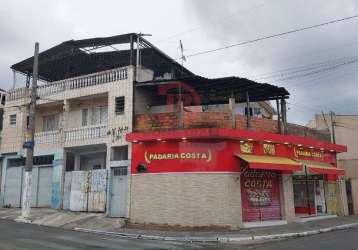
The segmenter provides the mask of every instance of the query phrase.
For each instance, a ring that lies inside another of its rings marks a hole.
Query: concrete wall
[[[24,133],[26,126],[26,108],[22,107],[23,108],[15,107],[9,107],[4,109],[4,118],[3,129],[1,133],[1,142],[0,153],[6,153],[17,152],[22,149],[22,146],[24,139],[25,134]],[[15,114],[16,114],[16,126],[10,125],[9,122],[9,116]]]
[[[199,226],[211,226],[237,228],[242,225],[242,215],[241,200],[240,181],[239,174],[206,174],[187,173],[183,174],[152,174],[132,175],[130,222],[135,223],[166,224],[172,226],[198,227]]]

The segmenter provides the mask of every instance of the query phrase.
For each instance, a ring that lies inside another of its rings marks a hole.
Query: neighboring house
[[[1,133],[3,126],[3,115],[5,103],[6,93],[7,92],[2,89],[0,89],[0,145],[1,143],[1,138],[2,140]],[[1,189],[2,173],[2,163],[1,150],[0,153],[0,191],[1,193]]]
[[[119,216],[128,217],[129,181],[127,177],[131,153],[131,145],[125,141],[124,135],[132,130],[133,98],[133,84],[137,81],[183,77],[192,73],[154,47],[149,42],[135,34],[126,34],[113,37],[66,41],[39,54],[39,82],[35,124],[35,140],[32,197],[31,206],[36,207],[48,207],[68,209],[76,211],[89,211],[106,212],[111,216]],[[23,147],[28,120],[29,88],[22,87],[8,90],[4,114],[4,127],[2,133],[1,152],[4,162],[0,203],[19,208],[21,201],[23,167],[26,151]],[[31,83],[31,75],[33,58],[29,58],[10,67],[16,72],[28,75],[28,84]],[[121,181],[115,181],[113,185],[120,188],[112,188],[112,180],[121,177]],[[125,47],[130,49],[119,49]]]
[[[340,115],[342,114],[333,115],[331,120],[330,114],[317,114],[314,120],[310,121],[308,125],[310,127],[322,130],[329,130],[333,137],[332,128],[332,119],[333,120],[334,132],[336,143],[341,144],[345,144],[348,148],[348,152],[344,153],[338,155],[338,166],[345,169],[345,177],[347,181],[347,186],[348,202],[350,213],[358,214],[358,115]]]

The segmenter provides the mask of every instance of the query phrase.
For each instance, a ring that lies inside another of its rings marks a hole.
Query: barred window
[[[125,97],[123,96],[119,96],[121,97],[116,97],[115,100],[115,111],[116,115],[120,115],[124,114],[125,104]]]
[[[10,126],[16,126],[17,116],[16,114],[13,114],[9,116],[9,122]]]

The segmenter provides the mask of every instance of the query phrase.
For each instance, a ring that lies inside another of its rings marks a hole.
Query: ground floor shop
[[[175,226],[240,228],[250,223],[274,221],[285,223],[294,221],[298,216],[314,216],[324,214],[340,214],[340,210],[344,206],[340,192],[341,187],[339,179],[344,173],[335,163],[336,153],[345,151],[346,147],[299,137],[257,132],[222,129],[196,129],[149,133],[134,133],[127,135],[127,140],[132,143],[130,222],[142,224],[161,224]]]

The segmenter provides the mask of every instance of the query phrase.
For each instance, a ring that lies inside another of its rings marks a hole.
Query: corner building
[[[345,146],[333,144],[305,137],[264,132],[222,128],[201,128],[167,131],[137,132],[128,134],[126,138],[132,145],[130,219],[131,223],[192,227],[218,227],[234,229],[269,223],[273,225],[289,223],[304,217],[344,214],[344,202],[340,182],[345,172],[336,166],[336,154],[347,150]]]

